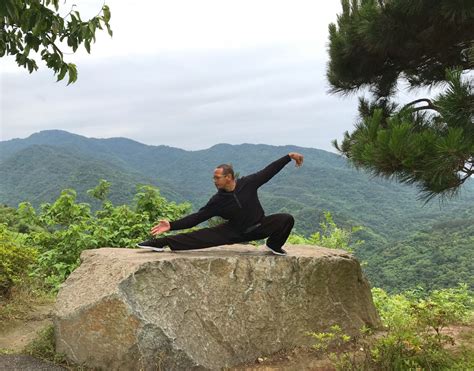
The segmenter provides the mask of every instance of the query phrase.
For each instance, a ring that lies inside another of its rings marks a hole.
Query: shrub
[[[363,241],[358,240],[352,242],[353,234],[363,228],[359,226],[348,229],[336,225],[330,212],[325,210],[324,215],[324,220],[320,224],[321,232],[315,232],[307,238],[304,237],[295,233],[291,234],[288,239],[288,243],[295,244],[299,244],[316,245],[329,248],[334,248],[343,249],[349,252],[353,252],[353,249],[363,244]]]
[[[456,288],[437,290],[427,294],[423,292],[408,292],[403,294],[389,295],[381,289],[373,289],[374,302],[387,329],[387,335],[376,342],[373,347],[373,360],[380,367],[405,368],[409,367],[427,369],[438,369],[450,366],[454,360],[446,349],[447,345],[454,344],[454,339],[441,331],[447,326],[465,322],[473,308],[473,299],[467,288],[467,285],[461,285]]]
[[[23,246],[19,243],[18,238],[15,237],[14,233],[8,230],[6,224],[0,224],[0,299],[3,297],[8,297],[13,286],[21,281],[27,274],[30,265],[36,261],[38,253],[36,249]]]
[[[472,314],[473,304],[473,296],[468,290],[466,285],[459,285],[459,287],[434,291],[428,294],[422,291],[412,291],[400,294],[390,295],[383,290],[378,288],[372,290],[374,301],[385,328],[383,336],[372,337],[369,329],[361,329],[360,335],[352,339],[352,347],[350,352],[342,347],[349,339],[338,326],[333,326],[329,332],[309,333],[315,340],[314,348],[321,350],[335,349],[329,355],[334,362],[338,369],[345,370],[427,370],[456,369],[460,365],[467,365],[473,362],[472,357],[457,359],[448,351],[447,346],[454,344],[454,339],[442,331],[446,327],[452,325],[466,322]]]
[[[83,250],[104,247],[131,247],[148,235],[151,228],[157,220],[163,218],[172,220],[180,217],[189,210],[190,205],[186,203],[180,205],[168,201],[160,195],[159,190],[151,186],[139,186],[136,195],[134,208],[125,205],[115,206],[106,198],[110,184],[102,179],[100,184],[88,193],[102,201],[102,208],[93,215],[90,205],[76,202],[76,192],[71,189],[64,190],[55,202],[41,205],[41,211],[37,214],[30,204],[22,204],[18,211],[18,215],[27,226],[29,231],[25,241],[28,246],[36,248],[39,254],[32,275],[43,282],[54,292],[58,290],[61,284],[80,263],[80,255]]]

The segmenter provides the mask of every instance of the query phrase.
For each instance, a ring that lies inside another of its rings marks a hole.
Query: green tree
[[[77,81],[77,73],[76,64],[68,63],[64,60],[64,48],[76,52],[81,43],[90,54],[91,42],[95,42],[96,30],[106,28],[111,37],[112,31],[109,23],[111,14],[108,6],[104,4],[99,14],[87,21],[82,20],[79,12],[73,9],[76,5],[72,5],[70,10],[64,17],[59,14],[59,0],[1,0],[0,5],[0,57],[7,55],[15,56],[18,65],[27,68],[30,73],[38,69],[35,58],[30,56],[31,51],[37,52],[45,62],[48,68],[52,69],[60,81],[68,74],[69,79],[68,84]]]
[[[92,197],[97,199],[103,202],[106,201],[108,194],[110,189],[111,183],[104,179],[100,179],[99,184],[95,187],[94,188],[87,191],[87,194]]]
[[[188,213],[191,207],[190,203],[175,204],[177,203],[167,201],[160,193],[159,189],[150,185],[141,185],[137,187],[137,192],[134,198],[136,204],[135,211],[138,214],[142,214],[147,215],[148,219],[151,223],[155,223],[161,219],[175,220]]]
[[[359,247],[365,242],[361,240],[352,241],[355,233],[363,229],[363,227],[359,226],[352,227],[348,229],[339,226],[335,223],[331,214],[329,211],[324,211],[324,219],[320,224],[321,232],[316,232],[312,234],[307,238],[296,233],[289,234],[288,242],[292,244],[302,244],[315,245],[329,248],[342,249],[352,253],[354,249]]]
[[[338,17],[337,24],[330,24],[329,62],[327,76],[333,93],[353,93],[364,87],[372,93],[372,99],[360,98],[359,111],[360,119],[352,133],[346,132],[341,144],[334,142],[335,147],[356,166],[367,169],[376,175],[395,178],[403,182],[416,184],[427,199],[437,195],[447,196],[455,194],[463,183],[474,173],[474,128],[473,121],[474,101],[472,77],[471,73],[474,59],[474,5],[473,1],[385,0],[342,0],[343,11]],[[401,78],[408,82],[410,88],[444,85],[446,90],[433,100],[425,98],[417,99],[402,107],[392,100]]]

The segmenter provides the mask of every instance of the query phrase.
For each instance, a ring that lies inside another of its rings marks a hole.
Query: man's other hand
[[[298,167],[302,166],[304,158],[304,156],[300,154],[295,152],[292,152],[287,155],[289,155],[291,159],[295,161],[295,166]]]
[[[165,220],[161,220],[158,224],[152,227],[151,232],[152,235],[157,235],[166,232],[170,230],[170,225],[169,221]]]

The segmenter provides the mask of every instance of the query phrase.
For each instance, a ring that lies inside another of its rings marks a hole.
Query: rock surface
[[[327,331],[331,325],[338,324],[347,334],[354,334],[362,325],[379,326],[379,321],[372,300],[369,286],[356,259],[344,251],[299,245],[288,246],[289,255],[285,257],[275,256],[260,248],[248,245],[233,245],[202,250],[157,253],[144,250],[109,248],[84,251],[81,256],[82,264],[69,277],[59,292],[54,319],[57,351],[65,354],[75,363],[108,370],[196,370],[219,369],[255,359],[259,356],[312,343],[312,339],[306,335],[306,331]]]

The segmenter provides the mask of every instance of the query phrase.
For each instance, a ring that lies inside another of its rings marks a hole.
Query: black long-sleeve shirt
[[[281,170],[285,165],[291,161],[290,155],[286,155],[270,164],[262,170],[250,175],[236,179],[236,186],[234,190],[229,192],[221,189],[214,195],[210,199],[207,204],[196,212],[176,221],[170,222],[170,230],[176,230],[190,228],[198,224],[215,216],[220,216],[228,221],[229,226],[239,231],[243,231],[252,226],[260,222],[264,215],[264,211],[259,201],[257,192],[258,188],[267,182]]]

